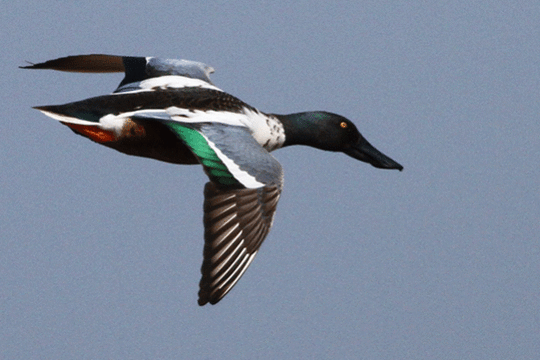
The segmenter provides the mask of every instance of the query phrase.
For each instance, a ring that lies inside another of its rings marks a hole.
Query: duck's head
[[[344,117],[336,114],[325,112],[305,112],[286,115],[276,115],[283,124],[285,131],[285,142],[283,146],[296,145],[305,145],[328,151],[342,152],[356,159],[370,164],[375,167],[385,169],[395,169],[402,170],[403,166],[382,153],[372,146],[360,133],[352,122]]]

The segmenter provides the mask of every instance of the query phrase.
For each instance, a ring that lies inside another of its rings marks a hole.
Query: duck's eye
[[[344,129],[346,129],[348,126],[349,125],[345,122],[343,120],[340,124],[340,127]]]

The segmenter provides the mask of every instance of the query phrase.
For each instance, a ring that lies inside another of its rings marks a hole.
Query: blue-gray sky
[[[0,134],[0,359],[287,359],[310,358],[355,359],[536,359],[540,351],[540,66],[540,4],[536,1],[455,1],[449,2],[323,1],[105,2],[20,1],[5,2],[1,16],[2,122]],[[214,84],[263,111],[281,113],[315,110],[334,111],[352,120],[372,144],[405,166],[404,172],[379,170],[345,156],[303,147],[275,151],[285,170],[285,186],[273,227],[257,258],[233,291],[216,306],[199,307],[196,303],[203,245],[202,190],[207,179],[199,166],[177,166],[125,155],[94,144],[34,110],[30,106],[63,103],[111,92],[123,77],[119,74],[95,75],[19,70],[25,60],[38,62],[63,56],[92,53],[180,58],[205,62],[215,68]]]

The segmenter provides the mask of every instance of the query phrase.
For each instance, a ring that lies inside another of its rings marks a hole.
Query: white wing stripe
[[[113,93],[113,95],[118,95],[150,91],[154,91],[155,88],[163,88],[161,89],[171,88],[178,89],[188,87],[194,87],[210,89],[220,91],[222,90],[202,80],[176,75],[166,75],[139,81],[137,89],[133,90],[117,92]],[[127,87],[132,87],[136,82],[124,85]]]
[[[226,111],[219,111],[211,110],[207,111],[201,110],[193,110],[172,106],[165,109],[166,113],[170,115],[173,120],[183,123],[202,123],[206,122],[213,123],[217,123],[234,126],[246,127],[245,123],[248,120],[245,114]]]
[[[253,189],[263,187],[266,185],[258,181],[251,175],[247,172],[240,169],[238,165],[232,160],[222,153],[220,149],[216,147],[214,143],[210,141],[207,137],[202,134],[211,148],[216,154],[236,180],[240,182],[244,187]]]

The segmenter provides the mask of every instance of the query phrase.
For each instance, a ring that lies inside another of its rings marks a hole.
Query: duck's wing
[[[281,192],[283,181],[282,167],[274,157],[257,143],[248,129],[244,127],[205,123],[185,124],[178,122],[167,122],[168,126],[177,134],[198,159],[210,179],[205,187],[204,216],[205,236],[204,257],[198,302],[201,306],[207,303],[216,304],[231,290],[244,273],[253,260],[272,225],[275,211]]]
[[[140,57],[122,56],[98,54],[93,54],[89,55],[81,55],[69,56],[21,67],[27,69],[46,69],[70,72],[103,73],[124,72],[125,76],[115,92],[131,91],[143,88],[139,84],[147,80],[163,77],[172,76],[177,76],[201,81],[207,84],[212,85],[209,75],[215,71],[212,67],[200,62],[186,60],[168,59],[164,59],[153,57]]]
[[[198,302],[201,306],[207,303],[216,304],[231,290],[250,265],[267,235],[272,225],[274,215],[281,191],[280,187],[275,184],[253,189],[221,189],[210,181],[205,187],[204,216],[205,234],[204,261],[201,269],[202,277],[200,283],[199,298]]]

